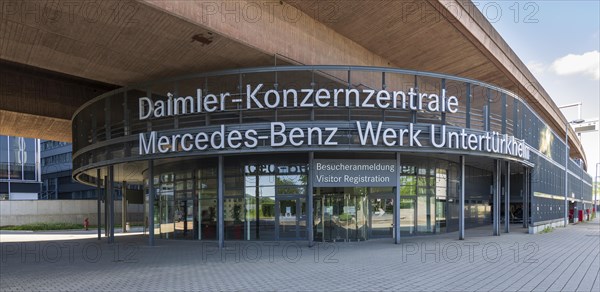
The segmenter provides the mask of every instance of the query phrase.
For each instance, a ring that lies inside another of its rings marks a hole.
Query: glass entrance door
[[[378,195],[372,194],[370,196],[369,203],[370,215],[369,213],[370,238],[393,238],[393,233],[394,209],[394,204],[392,194],[386,195]]]
[[[180,198],[180,194],[176,194],[175,203],[174,220],[174,237],[177,238],[194,239],[195,226],[197,225],[194,214],[194,202],[193,198],[189,198],[182,193]]]
[[[298,240],[306,237],[306,204],[304,198],[296,197],[292,197],[278,196],[276,199],[276,228],[276,238],[279,240]]]
[[[180,173],[175,173],[174,180],[175,191],[174,194],[174,202],[173,206],[174,210],[173,214],[174,230],[174,238],[183,239],[197,239],[198,227],[198,219],[197,198],[194,197],[194,182],[192,174],[188,172],[184,172]]]
[[[367,230],[368,206],[365,188],[320,188],[321,195],[315,199],[315,204],[319,204],[315,208],[315,220],[317,231],[315,235],[315,239],[325,241],[331,241],[335,242],[342,241],[361,241],[367,239]]]
[[[416,204],[416,197],[401,197],[400,202],[400,228],[401,234],[415,234],[416,230],[415,214],[416,212],[415,208]]]

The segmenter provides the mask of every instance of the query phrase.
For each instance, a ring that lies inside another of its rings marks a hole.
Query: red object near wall
[[[590,209],[586,209],[585,212],[585,217],[587,221],[589,221],[591,217],[591,213]]]
[[[582,222],[583,220],[583,210],[578,210],[579,212],[578,211],[579,222]]]
[[[571,209],[569,211],[569,222],[571,222],[572,224],[574,217],[574,211],[575,210]]]

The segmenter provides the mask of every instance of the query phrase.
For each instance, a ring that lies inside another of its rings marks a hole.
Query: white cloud
[[[569,54],[563,57],[556,59],[552,64],[550,68],[552,71],[559,75],[573,75],[578,74],[591,77],[595,80],[600,80],[600,52],[596,50],[597,51],[592,51],[581,54],[582,55]]]

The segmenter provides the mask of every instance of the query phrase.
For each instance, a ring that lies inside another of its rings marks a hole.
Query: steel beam
[[[224,184],[225,186],[224,179],[224,159],[221,154],[218,158],[218,179],[217,177],[218,185],[217,200],[218,232],[218,244],[219,248],[224,248]]]
[[[155,232],[154,225],[154,202],[155,198],[154,179],[154,175],[153,160],[149,160],[148,163],[148,219],[149,225],[148,229],[149,233],[149,245],[152,246],[154,245],[154,230]]]
[[[101,228],[102,226],[101,221],[102,217],[101,210],[101,196],[102,192],[101,185],[101,179],[100,177],[101,173],[99,167],[96,171],[96,185],[97,205],[97,230],[98,240],[101,240]]]
[[[465,218],[465,211],[464,213],[465,207],[465,156],[461,154],[460,158],[460,189],[459,200],[460,204],[459,207],[459,240],[464,240]]]
[[[494,179],[493,186],[493,236],[500,236],[499,228],[500,224],[500,199],[501,185],[500,187],[501,179],[501,162],[497,158],[494,162],[494,171],[493,175]]]
[[[109,241],[110,243],[114,243],[114,230],[115,224],[114,203],[114,166],[110,165],[108,169],[108,175],[109,179],[108,188],[108,195],[110,199],[109,202],[110,215],[109,222],[109,227],[110,231],[109,236]]]
[[[401,237],[400,232],[400,191],[401,187],[399,178],[401,163],[401,157],[399,152],[396,152],[396,174],[397,178],[395,190],[394,207],[394,244],[400,244]]]
[[[313,193],[313,178],[312,171],[314,155],[314,152],[309,152],[308,171],[307,176],[308,174],[307,193],[307,224],[308,246],[311,247],[314,245],[314,224]]]
[[[504,211],[505,217],[505,232],[509,234],[510,228],[510,215],[511,217],[510,208],[510,162],[507,161],[506,164],[505,185],[505,213]]]

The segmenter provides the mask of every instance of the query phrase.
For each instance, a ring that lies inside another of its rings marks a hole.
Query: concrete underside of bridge
[[[523,97],[558,134],[563,135],[566,121],[548,94],[474,5],[468,1],[417,1],[341,0],[319,1],[313,0],[291,1],[167,1],[153,0],[88,2],[84,1],[48,2],[28,1],[3,1],[0,8],[0,85],[0,134],[42,138],[63,141],[71,141],[70,119],[75,110],[91,98],[118,87],[168,77],[224,69],[288,64],[325,65],[362,65],[391,67],[443,73],[480,80],[512,91]],[[577,139],[570,139],[572,157],[586,158]]]

